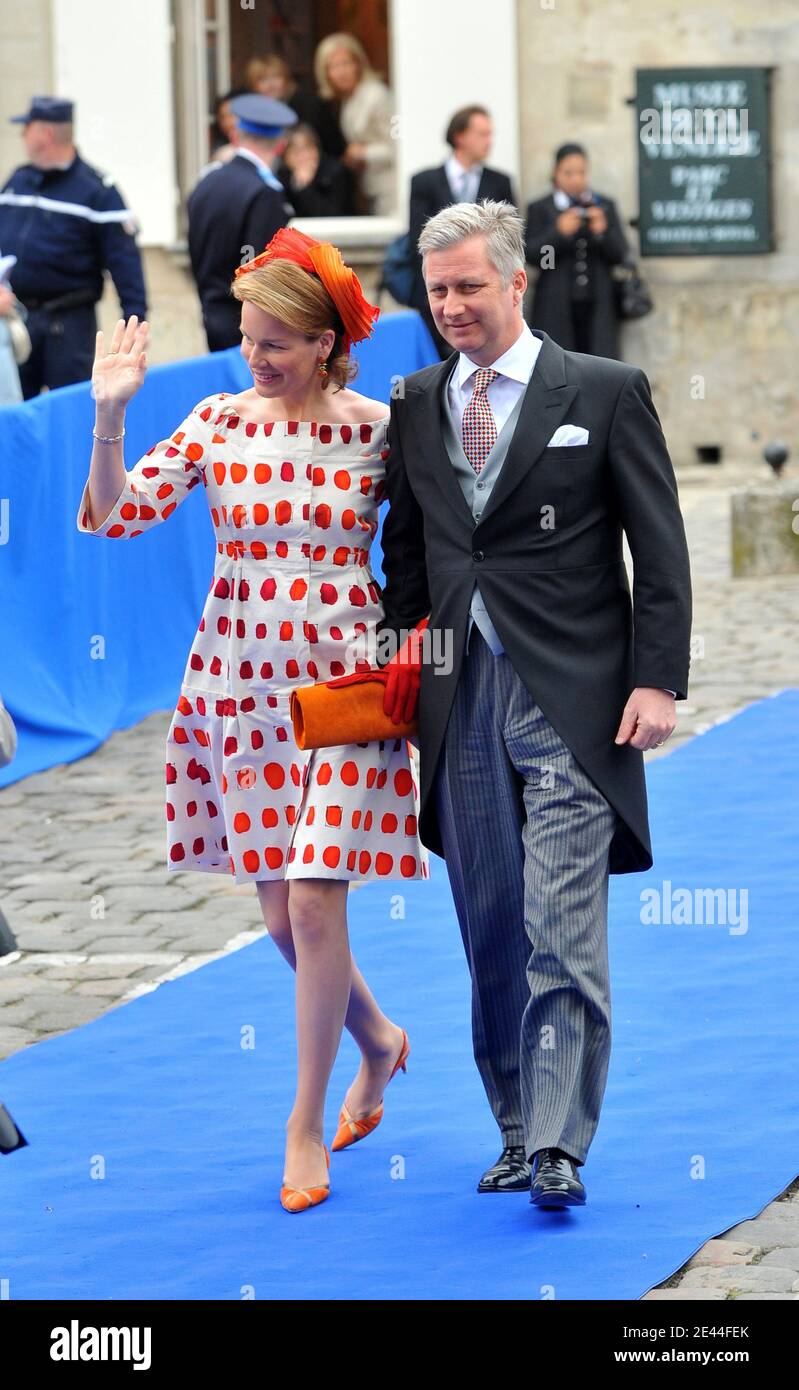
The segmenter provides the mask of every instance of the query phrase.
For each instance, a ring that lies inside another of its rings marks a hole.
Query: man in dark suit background
[[[606,1083],[611,1041],[607,935],[608,874],[644,871],[652,865],[643,752],[662,743],[675,728],[675,699],[687,698],[691,608],[689,559],[674,473],[645,373],[614,360],[562,350],[548,334],[525,324],[521,307],[526,286],[522,218],[505,202],[446,206],[420,235],[428,294],[435,321],[454,349],[448,360],[409,375],[391,401],[386,468],[387,513],[382,530],[385,645],[394,645],[429,614],[429,650],[452,660],[407,664],[400,653],[390,659],[384,706],[389,716],[410,718],[419,699],[420,836],[429,849],[445,858],[472,981],[474,1056],[503,1141],[502,1154],[479,1181],[481,1193],[529,1189],[534,1205],[583,1205],[586,1191],[578,1174],[594,1135]],[[632,599],[622,550],[626,534],[634,565]]]
[[[284,150],[283,130],[297,123],[296,113],[285,104],[257,94],[246,94],[232,99],[229,105],[238,122],[233,141],[237,148],[235,156],[225,163],[212,162],[202,174],[187,200],[189,254],[201,304],[209,352],[239,345],[241,307],[229,291],[236,267],[260,252],[280,228],[286,226],[295,212],[272,167]]]
[[[485,165],[493,143],[493,127],[489,112],[481,105],[470,105],[459,110],[451,117],[445,137],[452,151],[444,164],[418,172],[412,177],[410,192],[409,234],[411,246],[416,257],[416,268],[411,305],[419,310],[429,329],[441,357],[449,357],[452,347],[439,331],[429,306],[418,248],[418,239],[425,221],[450,203],[491,199],[497,201],[516,202],[509,175]]]

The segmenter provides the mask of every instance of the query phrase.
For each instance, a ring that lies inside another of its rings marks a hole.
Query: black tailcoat
[[[420,700],[420,836],[429,849],[444,857],[432,788],[464,653],[470,603],[475,580],[508,657],[535,702],[621,817],[610,851],[610,873],[638,872],[652,866],[643,755],[629,744],[613,743],[625,704],[635,686],[666,687],[687,698],[692,598],[689,559],[674,473],[645,373],[618,361],[562,350],[544,331],[532,330],[542,343],[508,452],[479,523],[473,518],[442,440],[442,394],[454,357],[409,375],[391,405],[385,481],[389,504],[382,531],[385,579],[383,628],[399,633],[430,613],[430,629],[452,630],[453,665],[450,674],[438,674],[430,661],[422,664]],[[546,447],[556,427],[569,422],[589,430],[587,446]],[[627,537],[635,567],[632,595],[623,559],[623,532]]]

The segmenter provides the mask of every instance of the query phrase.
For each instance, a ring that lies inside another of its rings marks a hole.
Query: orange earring
[[[329,374],[326,359],[320,359],[318,366],[318,373],[323,382],[327,379]]]

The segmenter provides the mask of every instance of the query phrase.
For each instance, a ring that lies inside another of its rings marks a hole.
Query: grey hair
[[[488,259],[501,276],[503,288],[507,288],[516,272],[525,268],[524,221],[510,202],[483,199],[480,203],[460,202],[445,207],[425,222],[418,240],[418,249],[423,259],[430,251],[445,250],[472,236],[481,235],[485,237]]]

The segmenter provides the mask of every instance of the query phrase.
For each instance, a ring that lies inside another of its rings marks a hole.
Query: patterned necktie
[[[488,368],[479,368],[474,375],[474,385],[472,395],[463,413],[462,426],[462,436],[464,452],[478,475],[497,438],[496,422],[486,393],[488,385],[500,374],[494,369]]]

